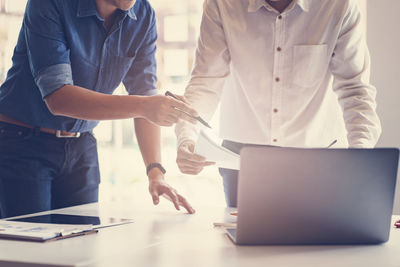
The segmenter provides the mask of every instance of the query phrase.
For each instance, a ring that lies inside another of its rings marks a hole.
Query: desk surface
[[[129,266],[154,267],[158,266],[187,267],[208,266],[230,267],[241,266],[250,267],[271,266],[400,266],[400,229],[392,228],[389,241],[381,245],[357,246],[277,246],[239,247],[234,245],[224,233],[223,229],[213,227],[213,222],[222,221],[228,210],[223,208],[198,208],[195,216],[176,212],[166,203],[157,207],[132,205],[126,204],[122,207],[109,204],[92,204],[73,207],[56,211],[65,214],[97,215],[104,214],[133,218],[135,222],[130,224],[101,229],[98,234],[85,236],[45,243],[26,242],[6,240],[0,240],[0,266],[14,267],[19,266],[97,266],[118,267]],[[392,220],[400,218],[396,216]]]

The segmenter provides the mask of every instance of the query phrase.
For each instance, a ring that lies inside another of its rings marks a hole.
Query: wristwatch
[[[165,168],[159,163],[150,163],[146,168],[146,175],[147,173],[147,176],[151,169],[152,170],[154,168],[158,168],[164,175],[166,172]]]

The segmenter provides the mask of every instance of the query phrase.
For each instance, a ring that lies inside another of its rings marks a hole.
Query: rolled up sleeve
[[[25,32],[26,45],[30,68],[36,84],[40,91],[42,99],[61,87],[68,84],[73,84],[73,80],[71,68],[70,53],[63,28],[65,27],[62,22],[62,1],[38,0],[30,0],[27,5],[26,14],[24,18]]]
[[[58,64],[49,67],[40,72],[35,79],[35,81],[40,90],[43,99],[50,94],[59,88],[65,85],[69,84],[73,84],[71,66],[68,64]]]

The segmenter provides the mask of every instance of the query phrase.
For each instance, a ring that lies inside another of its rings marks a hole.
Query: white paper
[[[213,134],[202,129],[200,131],[198,139],[195,148],[195,153],[205,157],[207,161],[216,162],[216,166],[229,169],[240,170],[240,156],[237,154],[221,146],[219,142],[217,141],[215,136],[211,135]]]

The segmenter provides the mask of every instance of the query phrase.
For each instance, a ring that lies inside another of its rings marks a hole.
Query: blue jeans
[[[238,178],[238,171],[236,170],[221,168],[219,168],[219,172],[223,179],[223,182],[226,202],[228,207],[237,207],[237,200]],[[240,151],[242,147],[246,145],[246,144],[234,142],[232,141],[224,140],[222,144],[222,146],[240,155]]]
[[[11,124],[0,122],[0,218],[3,218],[54,209],[94,202],[98,202],[98,188],[100,181],[96,138],[89,132],[84,133],[78,138],[58,138],[54,135],[41,132],[37,129],[31,129]]]

